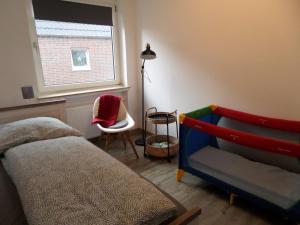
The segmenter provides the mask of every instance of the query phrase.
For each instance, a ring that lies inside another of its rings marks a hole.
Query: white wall
[[[120,23],[123,40],[123,47],[124,45],[123,52],[124,56],[123,57],[126,61],[123,62],[123,65],[126,65],[126,72],[125,74],[128,85],[131,87],[130,91],[128,92],[129,110],[135,121],[138,128],[140,123],[139,118],[140,117],[139,112],[140,107],[139,100],[140,93],[137,73],[137,59],[138,61],[137,38],[136,33],[135,0],[119,0],[119,15],[121,20]]]
[[[33,64],[33,59],[31,55],[31,43],[29,37],[29,32],[28,28],[25,1],[11,0],[2,0],[0,3],[0,48],[2,52],[0,56],[0,107],[11,106],[32,102],[32,100],[23,101],[20,87],[26,85],[35,85],[34,69]]]
[[[0,108],[5,107],[28,104],[38,102],[38,99],[27,100],[23,100],[20,88],[25,85],[32,85],[37,92],[37,85],[36,79],[29,28],[28,20],[26,12],[27,7],[26,0],[0,0],[0,47],[1,51],[0,58]],[[119,5],[120,21],[122,28],[122,39],[124,48],[131,49],[127,52],[123,51],[123,56],[127,57],[122,66],[124,73],[127,78],[127,84],[131,87],[128,93],[128,108],[133,117],[137,119],[137,93],[138,89],[136,81],[136,59],[135,57],[136,47],[134,27],[134,15],[132,11],[134,4],[133,0],[121,0]],[[93,101],[100,93],[95,94],[91,94],[71,97],[67,97],[67,120],[69,124],[82,131],[88,138],[99,135],[98,130],[90,125],[91,114]]]
[[[248,112],[271,116],[300,120],[300,102],[298,98],[300,91],[300,0],[292,0],[197,0],[136,0],[137,8],[137,31],[140,51],[146,42],[150,42],[159,57],[155,60],[147,62],[146,69],[153,83],[146,82],[146,101],[148,106],[157,106],[162,110],[172,110],[176,108],[181,112],[187,112],[213,103]]]

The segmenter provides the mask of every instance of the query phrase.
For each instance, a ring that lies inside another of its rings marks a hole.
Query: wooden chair
[[[125,120],[129,123],[125,126],[120,128],[106,128],[97,123],[97,127],[104,133],[106,134],[106,139],[105,150],[107,150],[108,149],[110,134],[120,134],[121,137],[125,148],[126,148],[126,140],[129,142],[135,154],[137,159],[139,158],[134,144],[130,136],[129,131],[135,124],[134,120],[132,118],[128,112],[123,102],[121,100],[120,104],[120,108],[118,114],[117,121],[120,121]],[[99,103],[100,97],[99,97],[95,100],[93,108],[93,119],[97,117],[98,115],[99,107]]]

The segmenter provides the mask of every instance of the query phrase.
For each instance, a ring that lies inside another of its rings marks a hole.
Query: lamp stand
[[[136,140],[135,143],[136,145],[140,146],[144,146],[145,144],[145,123],[144,125],[145,120],[144,115],[144,70],[145,60],[144,58],[143,63],[141,68],[142,82],[142,115],[141,113],[142,121],[142,128],[143,132],[142,133],[142,137]]]

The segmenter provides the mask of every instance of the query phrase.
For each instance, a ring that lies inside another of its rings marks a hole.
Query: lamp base
[[[143,138],[138,138],[140,139],[135,140],[135,144],[139,146],[144,146],[145,144],[145,142]]]

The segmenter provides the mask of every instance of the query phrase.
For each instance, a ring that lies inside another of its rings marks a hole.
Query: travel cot
[[[225,190],[230,193],[230,202],[233,203],[234,196],[238,196],[268,209],[272,210],[288,219],[294,223],[300,224],[300,146],[299,142],[300,126],[300,122],[259,116],[213,105],[208,107],[185,114],[180,115],[179,167],[177,174],[177,180],[180,181],[185,171],[202,178]]]

